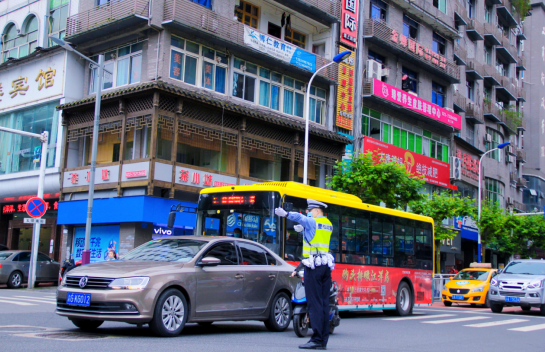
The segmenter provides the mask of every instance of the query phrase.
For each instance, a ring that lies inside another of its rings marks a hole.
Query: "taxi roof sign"
[[[470,268],[482,268],[491,269],[492,267],[491,263],[471,263],[470,266]]]

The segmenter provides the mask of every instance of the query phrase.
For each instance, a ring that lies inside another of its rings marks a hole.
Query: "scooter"
[[[295,333],[298,337],[306,337],[309,328],[312,328],[310,322],[309,314],[305,292],[304,282],[300,281],[297,285],[292,297],[293,309],[293,325]],[[329,298],[329,333],[333,334],[335,327],[340,326],[340,319],[337,300],[338,288],[336,281],[332,281]],[[298,277],[302,278],[302,271],[297,273]]]

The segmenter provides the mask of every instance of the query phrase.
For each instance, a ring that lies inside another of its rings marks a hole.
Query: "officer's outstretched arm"
[[[300,223],[305,229],[309,228],[313,225],[315,225],[315,220],[314,218],[310,218],[306,216],[299,213],[293,212],[289,212],[287,218],[290,220]]]

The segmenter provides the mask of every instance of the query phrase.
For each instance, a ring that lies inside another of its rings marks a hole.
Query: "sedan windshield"
[[[207,242],[206,241],[179,239],[158,239],[151,241],[136,248],[125,255],[122,260],[154,261],[171,262],[187,262],[191,260]]]
[[[510,274],[516,274],[539,275],[545,275],[545,261],[541,262],[533,262],[530,261],[526,262],[513,262],[508,265],[505,269],[503,273]]]
[[[8,252],[0,252],[0,260],[5,260],[13,254],[14,253]]]
[[[489,271],[467,270],[463,270],[457,274],[453,280],[468,280],[485,281],[487,280],[489,273]]]

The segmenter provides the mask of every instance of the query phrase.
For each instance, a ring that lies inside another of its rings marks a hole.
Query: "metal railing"
[[[439,10],[437,7],[433,6],[433,2],[428,0],[409,0],[411,1],[403,0],[392,0],[392,2],[402,7],[406,8],[409,4],[425,12],[434,18],[438,19],[449,26],[454,27],[454,21],[453,14],[451,11],[450,15]]]
[[[511,39],[502,35],[499,39],[500,39],[501,44],[500,46],[505,48],[510,54],[513,58],[517,59],[519,57],[518,52],[515,46],[512,42]]]
[[[503,121],[503,114],[499,107],[494,104],[490,103],[484,103],[483,106],[483,113],[486,115],[492,115],[496,117],[499,121]]]
[[[468,61],[466,67],[466,72],[469,71],[473,70],[480,74],[481,76],[484,72],[484,65],[479,61],[475,58],[468,58]]]
[[[512,79],[513,78],[502,76],[500,82],[502,87],[509,92],[512,96],[516,96],[515,85],[515,84]]]
[[[456,42],[455,41],[454,48],[454,53],[462,60],[467,63],[467,52],[465,48],[466,47],[464,47]]]
[[[461,109],[466,110],[466,116],[467,114],[466,101],[467,99],[457,91],[455,91],[454,94],[454,103],[461,108]]]
[[[518,57],[517,67],[526,67],[526,57],[523,55]]]
[[[516,154],[517,160],[526,160],[526,151],[524,149],[518,148],[516,150]]]
[[[466,31],[471,31],[473,30],[479,33],[479,34],[483,34],[484,32],[484,28],[483,24],[479,21],[474,18],[469,20],[467,25],[466,27]]]
[[[481,108],[476,104],[473,102],[468,102],[466,105],[466,111],[465,116],[473,118],[481,122],[482,123],[484,123],[483,112]]]
[[[247,46],[244,42],[244,25],[236,20],[221,15],[193,2],[185,0],[165,0],[163,22],[174,21],[179,23],[183,26],[189,26],[208,33],[224,40],[232,42],[241,46]],[[336,81],[338,78],[338,65],[334,64],[321,71],[318,75]],[[316,70],[331,62],[322,56],[316,55]],[[293,46],[293,44],[278,39],[274,39],[279,42]]]
[[[448,283],[453,277],[454,279],[455,274],[434,274],[433,283],[433,297],[434,301],[437,300],[441,301],[441,293],[445,288],[446,283]]]
[[[394,47],[402,51],[412,58],[416,59],[425,64],[438,70],[443,72],[448,76],[458,81],[460,80],[460,72],[459,68],[454,61],[445,58],[445,68],[441,68],[437,65],[432,64],[432,62],[424,59],[424,56],[412,51],[407,47],[402,45],[398,42],[392,41],[392,36],[394,29],[388,26],[388,24],[383,21],[372,19],[367,19],[364,23],[364,37],[374,37],[378,39],[389,46]]]
[[[501,84],[501,77],[500,73],[496,70],[497,69],[489,64],[485,64],[483,68],[484,72],[483,73],[483,77],[491,77]]]
[[[103,5],[97,6],[89,10],[70,16],[67,20],[66,36],[69,37],[119,20],[127,17],[137,15],[148,19],[149,11],[149,0],[125,0],[117,2],[109,2]]]
[[[486,22],[483,24],[484,34],[493,35],[499,42],[502,35],[503,35],[501,30],[498,27],[497,23],[488,23]]]
[[[340,20],[341,12],[341,1],[325,0],[295,0],[293,1],[305,3],[310,6],[316,7],[322,11],[332,15]],[[279,2],[281,4],[283,3]]]
[[[523,212],[526,212],[526,205],[520,202],[516,201],[512,202],[514,203],[514,208]]]

